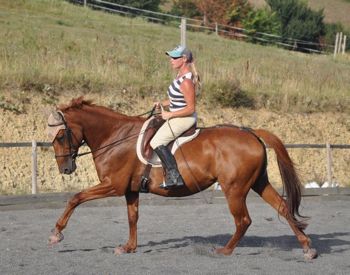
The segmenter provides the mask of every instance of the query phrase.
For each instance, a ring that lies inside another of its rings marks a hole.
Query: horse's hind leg
[[[220,254],[228,255],[232,254],[233,249],[237,246],[238,243],[244,235],[251,223],[251,219],[249,215],[246,203],[246,195],[243,195],[236,191],[231,192],[227,192],[226,197],[228,202],[229,208],[234,218],[235,223],[236,227],[236,231],[232,237],[224,247],[216,249],[216,252]]]
[[[316,250],[311,248],[311,242],[310,238],[306,236],[302,229],[297,226],[293,221],[289,214],[288,207],[285,201],[272,186],[269,182],[260,194],[259,191],[260,196],[275,209],[278,211],[279,215],[283,216],[287,221],[295,234],[303,249],[305,258],[308,259],[312,259],[317,257],[317,253]]]
[[[101,183],[97,185],[92,187],[91,187],[76,194],[69,201],[64,212],[58,220],[55,227],[53,231],[53,235],[50,236],[49,240],[49,244],[53,245],[59,242],[64,238],[61,232],[66,226],[70,217],[77,206],[82,203],[91,200],[108,197],[109,196],[113,196],[115,192],[113,186],[109,183]]]

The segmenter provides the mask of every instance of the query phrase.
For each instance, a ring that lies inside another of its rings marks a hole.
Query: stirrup
[[[163,182],[159,187],[163,189],[167,189],[166,190],[170,189],[177,188],[185,186],[183,179],[179,182],[178,180],[176,184],[170,184],[172,185],[167,184],[164,180]]]
[[[178,185],[177,184],[173,185],[166,185],[166,183],[164,182],[158,186],[162,189],[168,190],[171,189],[179,188],[184,186],[184,184]]]

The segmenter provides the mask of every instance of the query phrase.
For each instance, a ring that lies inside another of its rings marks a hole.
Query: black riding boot
[[[183,179],[178,170],[178,169],[175,158],[167,147],[163,145],[161,145],[154,149],[154,152],[157,154],[161,161],[166,174],[165,184],[164,188],[179,187],[184,185],[184,183]]]

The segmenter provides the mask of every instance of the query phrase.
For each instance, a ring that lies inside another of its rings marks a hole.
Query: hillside
[[[127,18],[90,10],[58,0],[12,1],[0,0],[0,128],[0,142],[45,141],[46,118],[50,110],[60,103],[66,103],[73,97],[84,95],[97,103],[130,115],[140,114],[150,109],[153,101],[165,96],[164,91],[173,75],[163,52],[179,43],[180,35],[176,28],[153,24],[137,18]],[[266,128],[280,136],[285,143],[317,143],[348,144],[350,140],[350,120],[349,116],[350,90],[350,59],[346,56],[335,59],[331,56],[308,55],[286,51],[272,47],[267,47],[223,39],[217,36],[190,32],[188,36],[188,44],[197,58],[196,64],[203,78],[203,92],[199,102],[200,126],[209,126],[219,123],[230,123],[257,128]],[[90,157],[79,159],[77,174],[68,177],[59,175],[51,149],[39,149],[39,190],[44,191],[76,190],[96,183],[97,179]],[[2,170],[0,181],[0,193],[24,193],[30,191],[30,149],[0,149]],[[305,182],[313,180],[324,182],[326,178],[325,151],[295,149],[291,154],[299,168]],[[208,96],[220,89],[230,89],[237,83],[246,96],[254,99],[255,105],[253,109],[233,108],[223,108],[208,101]],[[334,150],[334,179],[342,185],[349,185],[350,176],[347,165],[350,161],[349,153],[345,150]],[[281,184],[271,154],[271,179],[274,184]]]

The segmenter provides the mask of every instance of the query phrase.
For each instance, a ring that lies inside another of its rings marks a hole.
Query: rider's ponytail
[[[200,77],[196,68],[194,62],[190,62],[192,63],[189,63],[190,69],[194,77],[193,80],[195,86],[195,90],[197,97],[201,92],[201,86],[202,86],[201,82]]]

